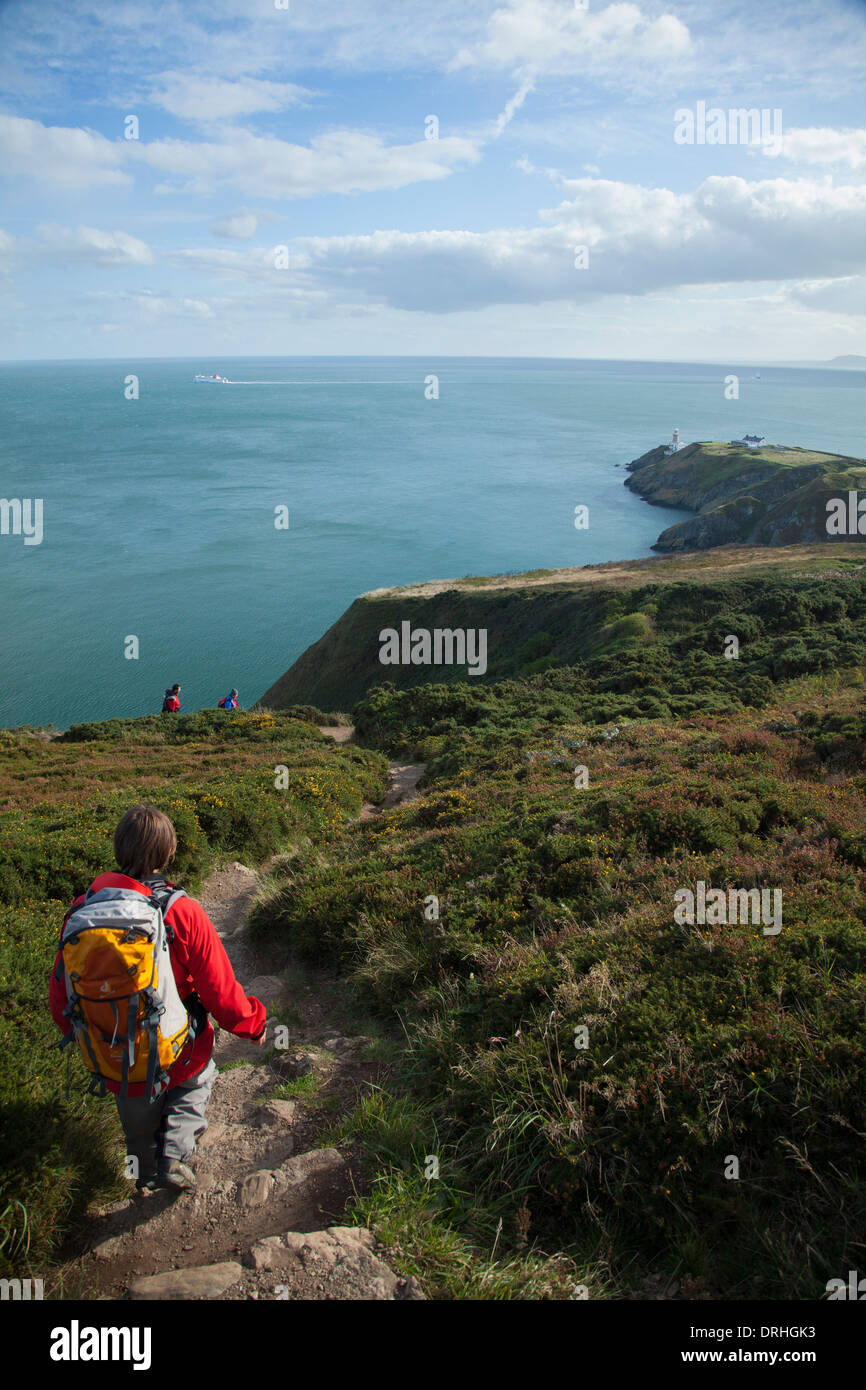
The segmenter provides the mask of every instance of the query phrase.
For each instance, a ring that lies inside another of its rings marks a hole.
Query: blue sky
[[[465,354],[761,361],[822,359],[866,351],[866,138],[862,90],[866,59],[866,4],[861,0],[634,3],[562,0],[289,0],[285,10],[270,0],[159,0],[149,5],[121,0],[0,0],[0,190],[0,352],[5,358],[231,356],[250,354]],[[724,143],[698,142],[699,104],[721,111]],[[766,111],[765,141],[747,138],[730,112]],[[674,139],[683,112],[694,113],[695,142]]]

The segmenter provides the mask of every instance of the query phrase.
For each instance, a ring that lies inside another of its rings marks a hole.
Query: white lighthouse
[[[678,429],[674,429],[671,443],[667,447],[665,451],[666,456],[676,453],[681,447],[680,434]]]

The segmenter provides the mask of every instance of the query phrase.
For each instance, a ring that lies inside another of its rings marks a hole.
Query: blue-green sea
[[[769,441],[862,455],[865,372],[566,360],[371,358],[367,357],[0,363],[0,495],[43,500],[42,544],[27,546],[22,535],[0,534],[0,724],[56,724],[158,711],[166,685],[180,681],[185,711],[213,704],[233,685],[248,706],[365,590],[424,580],[582,564],[648,555],[659,532],[685,514],[649,506],[624,487],[625,463],[679,431],[684,442],[763,433]],[[238,385],[194,385],[196,372],[218,372]],[[725,399],[724,377],[740,376],[740,400]],[[589,507],[589,529],[574,529],[575,506]],[[274,527],[277,507],[289,509],[288,530]],[[425,382],[438,377],[438,400],[425,397]],[[139,659],[126,659],[129,636],[138,638]],[[138,377],[138,399],[126,398],[129,376]]]

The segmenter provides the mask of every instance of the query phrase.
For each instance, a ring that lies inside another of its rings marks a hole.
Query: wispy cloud
[[[92,132],[60,127],[47,127],[36,121],[13,117],[0,117],[0,173],[81,190],[98,184],[133,182],[128,170],[137,162],[174,181],[158,185],[158,192],[184,191],[204,195],[224,187],[250,197],[273,199],[304,198],[326,193],[351,193],[404,187],[415,183],[447,178],[454,170],[477,162],[481,156],[480,141],[455,137],[389,145],[381,137],[361,131],[339,130],[313,137],[309,145],[296,144],[236,127],[222,127],[219,140],[109,140]]]
[[[151,265],[155,259],[150,246],[142,240],[119,230],[108,231],[86,226],[72,228],[51,224],[40,224],[36,230],[41,243],[39,254],[50,253],[70,262],[81,261],[96,265],[113,266],[132,265],[136,266]]]
[[[236,240],[250,240],[263,224],[274,219],[275,214],[268,212],[255,212],[247,210],[241,210],[234,213],[228,214],[215,220],[211,228],[215,235]]]
[[[303,104],[314,95],[311,91],[295,84],[250,78],[230,80],[215,76],[202,76],[193,72],[169,70],[158,75],[150,92],[150,101],[186,121],[201,123],[235,120],[240,117],[258,113],[274,113]]]

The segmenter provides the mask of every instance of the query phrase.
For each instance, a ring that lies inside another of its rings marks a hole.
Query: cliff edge
[[[866,487],[866,460],[795,447],[766,445],[754,450],[745,445],[707,441],[686,445],[671,454],[661,445],[629,463],[625,485],[652,504],[691,510],[698,515],[663,530],[653,548],[667,553],[731,545],[789,546],[796,544],[838,543],[838,537],[828,533],[828,503]],[[855,543],[866,538],[856,530],[844,538]]]

